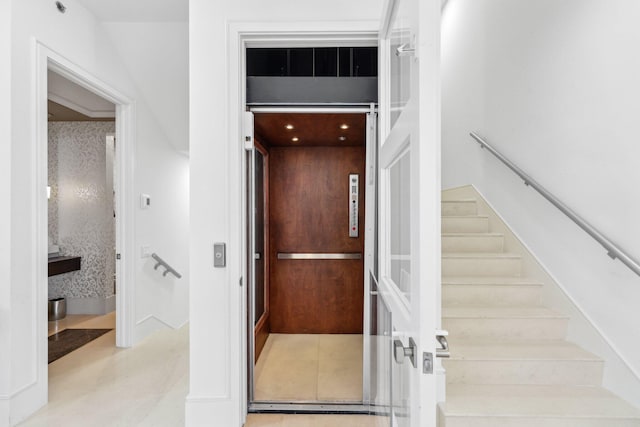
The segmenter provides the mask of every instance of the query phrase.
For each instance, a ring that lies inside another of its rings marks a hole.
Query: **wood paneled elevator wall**
[[[294,146],[270,148],[270,177],[269,181],[270,219],[270,330],[275,333],[362,333],[363,317],[363,260],[298,260],[278,259],[277,253],[364,253],[364,194],[365,146],[357,146]],[[349,238],[349,174],[360,174],[359,211],[359,238]]]

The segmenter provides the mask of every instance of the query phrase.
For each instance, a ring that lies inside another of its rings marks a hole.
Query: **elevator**
[[[261,409],[264,405],[295,404],[308,408],[317,405],[347,405],[357,412],[368,398],[369,376],[368,331],[370,322],[367,315],[370,291],[365,275],[365,264],[373,263],[375,220],[375,150],[376,120],[375,105],[368,108],[253,108],[250,116],[253,123],[253,146],[247,153],[248,283],[247,294],[250,356],[248,365],[249,401]]]
[[[377,46],[269,47],[249,47],[246,51],[246,84],[245,147],[247,323],[247,398],[250,411],[368,412],[371,382],[370,320],[371,286],[368,272],[376,270],[376,230]]]

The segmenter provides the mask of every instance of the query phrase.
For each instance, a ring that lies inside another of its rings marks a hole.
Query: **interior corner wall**
[[[151,114],[147,111],[137,113],[138,138],[149,143],[137,145],[136,160],[136,168],[140,173],[136,174],[136,195],[145,194],[150,195],[151,203],[149,209],[138,209],[135,221],[136,238],[135,247],[138,252],[133,254],[139,260],[136,264],[135,326],[134,339],[136,343],[159,329],[181,327],[189,321],[189,309],[188,305],[190,288],[189,255],[189,179],[190,159],[185,155],[178,152],[168,143],[156,145],[150,142],[167,140]],[[142,257],[143,246],[148,252],[156,253],[183,276],[180,280],[170,274],[163,276],[163,268],[154,269],[156,262],[150,257]]]
[[[334,31],[354,31],[353,21],[372,22],[369,31],[377,31],[382,9],[382,1],[361,0],[355,1],[330,0],[319,2],[241,0],[232,2],[213,2],[206,0],[189,0],[190,78],[190,144],[191,218],[190,269],[192,280],[190,300],[190,389],[186,409],[186,426],[209,425],[213,423],[234,427],[241,427],[246,409],[241,384],[244,370],[242,350],[241,310],[243,289],[238,285],[242,275],[241,261],[242,257],[240,222],[243,214],[240,200],[242,174],[230,163],[239,157],[232,144],[241,144],[237,121],[242,107],[229,109],[229,101],[234,105],[237,88],[229,87],[228,61],[237,61],[235,54],[229,52],[229,26],[239,22],[268,23],[274,32],[279,26],[298,26],[300,32],[309,32],[325,24]],[[213,242],[227,242],[227,268],[213,268]]]
[[[560,285],[636,374],[640,373],[640,312],[636,309],[640,296],[640,279],[620,262],[611,260],[601,246],[478,145],[467,134],[476,131],[516,164],[585,219],[634,257],[640,260],[640,205],[637,130],[640,93],[640,56],[636,54],[640,39],[640,3],[633,0],[539,0],[449,0],[444,10],[442,25],[442,164],[444,189],[472,183],[480,190],[556,279]],[[605,371],[605,386],[615,388],[612,377]],[[623,393],[638,395],[638,390],[622,390]]]
[[[0,301],[2,319],[11,318],[7,326],[2,322],[0,339],[9,341],[0,354],[0,403],[8,408],[9,416],[0,420],[0,426],[16,424],[47,402],[47,385],[46,344],[37,342],[36,335],[46,335],[46,325],[36,324],[39,290],[34,272],[38,257],[47,255],[35,253],[35,128],[35,41],[39,42],[132,100],[134,104],[135,120],[132,124],[135,134],[134,183],[136,199],[132,201],[136,226],[144,222],[145,227],[134,227],[135,253],[131,254],[135,272],[132,285],[135,290],[135,339],[139,340],[157,328],[182,325],[188,318],[189,267],[188,234],[188,159],[170,147],[167,136],[160,131],[149,106],[140,94],[102,26],[77,0],[65,0],[66,14],[59,13],[54,2],[43,2],[39,0],[12,0],[9,7],[3,8],[0,24],[7,19],[10,25],[0,25],[0,35],[10,29],[10,54],[6,49],[4,36],[0,48],[3,62],[0,87],[6,84],[5,69],[9,67],[11,95],[10,101],[1,96],[0,107],[3,114],[6,102],[10,102],[10,123],[10,138],[3,119],[0,129],[3,140],[1,160],[11,166],[0,168],[2,176],[10,173],[10,179],[0,179],[0,189],[4,192],[6,183],[11,184],[8,207],[0,206],[0,227],[10,226],[10,233],[0,233],[0,247],[4,248],[5,239],[10,240],[8,257],[0,259],[0,263],[9,262],[8,268],[0,269],[2,276],[11,271],[0,291],[10,302]],[[147,271],[150,260],[140,258],[140,244],[147,243],[184,275],[180,281],[170,282],[157,271],[152,275]],[[142,212],[137,198],[141,192],[152,194],[156,208]],[[8,367],[10,374],[7,386],[3,374]],[[151,328],[149,319],[159,319]],[[9,217],[5,218],[5,209],[10,209]]]

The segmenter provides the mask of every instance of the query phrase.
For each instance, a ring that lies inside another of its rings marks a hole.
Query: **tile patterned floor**
[[[188,387],[188,325],[178,330],[169,330],[158,332],[130,349],[115,348],[115,331],[110,332],[54,362],[49,365],[49,404],[18,426],[23,427],[46,427],[55,426],[78,427],[179,427],[184,426],[184,408]],[[245,427],[386,427],[390,424],[388,418],[350,415],[309,415],[249,414]],[[306,349],[309,358],[316,352],[318,375],[316,382],[320,385],[321,360],[348,360],[347,354],[356,353],[361,355],[361,346],[348,336],[343,336],[335,341],[326,342],[318,336],[312,347]],[[50,322],[49,329],[51,334],[69,327],[95,328],[114,327],[115,318],[114,314],[106,316],[70,316],[58,322]],[[287,344],[282,342],[275,346],[274,354],[282,353],[286,359],[289,353]],[[351,371],[348,361],[343,364],[337,363],[326,368],[326,372],[343,369]],[[361,383],[361,379],[355,378],[350,383]],[[349,398],[356,398],[354,390]]]
[[[255,376],[256,380],[255,397],[257,401],[313,401],[336,402],[362,402],[362,335],[337,335],[271,334],[256,365]]]
[[[52,426],[83,427],[125,427],[130,426],[153,427],[179,427],[184,425],[184,411],[185,399],[188,389],[188,325],[178,330],[170,330],[159,332],[144,340],[132,349],[115,348],[115,331],[110,332],[50,364],[49,369],[49,404],[18,426],[22,427],[48,427]],[[114,326],[114,315],[105,317],[85,316],[68,316],[56,325],[49,325],[50,333],[69,327],[96,328]]]
[[[73,328],[82,329],[114,329],[116,324],[116,313],[114,311],[105,315],[98,316],[94,315],[68,315],[63,319],[56,321],[52,321],[48,322],[48,335],[50,336],[65,329]]]
[[[93,340],[98,338],[104,334],[114,330],[112,329],[65,329],[65,330],[50,336],[48,342],[48,362],[49,364],[73,351],[74,351]]]

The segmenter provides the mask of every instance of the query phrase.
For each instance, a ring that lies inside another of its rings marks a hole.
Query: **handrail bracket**
[[[164,260],[155,253],[154,253],[150,256],[156,261],[156,265],[154,266],[154,270],[156,270],[161,266],[165,268],[165,270],[162,275],[165,277],[170,273],[174,275],[176,278],[180,279],[182,276]]]

